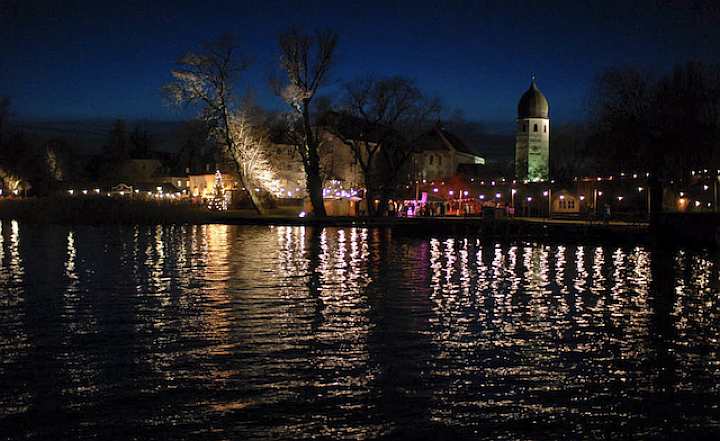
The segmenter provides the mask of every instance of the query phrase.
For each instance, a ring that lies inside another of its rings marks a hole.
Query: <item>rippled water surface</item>
[[[254,227],[233,226],[91,227],[33,226],[3,221],[0,242],[0,439],[369,439],[559,439],[597,438],[660,439],[720,438],[720,317],[718,257],[711,253],[683,250],[657,251],[642,247],[483,242],[474,237],[404,238],[386,231],[351,228]]]

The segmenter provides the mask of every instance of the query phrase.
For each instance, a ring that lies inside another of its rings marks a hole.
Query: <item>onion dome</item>
[[[529,89],[522,95],[518,104],[518,118],[549,118],[549,104],[547,99],[538,88],[533,75]]]

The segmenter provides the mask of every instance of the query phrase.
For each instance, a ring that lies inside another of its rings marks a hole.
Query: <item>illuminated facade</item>
[[[458,167],[462,165],[481,166],[485,165],[485,159],[469,148],[456,136],[438,125],[415,140],[413,147],[416,152],[413,156],[415,172],[414,179],[448,179],[458,173]]]
[[[549,180],[549,144],[550,126],[548,101],[537,86],[533,75],[529,89],[522,96],[518,105],[518,116],[517,121],[515,167],[516,178],[520,180],[527,180],[532,182],[545,181]]]

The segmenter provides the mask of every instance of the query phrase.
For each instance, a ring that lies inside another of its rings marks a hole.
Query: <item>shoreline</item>
[[[267,215],[259,215],[250,210],[209,211],[205,208],[182,203],[152,202],[115,198],[60,198],[14,199],[0,200],[0,219],[36,224],[90,225],[151,225],[212,224],[245,225],[384,228],[392,230],[393,234],[408,236],[449,235],[470,235],[495,239],[597,242],[608,243],[651,243],[661,245],[697,245],[705,247],[718,247],[720,234],[720,214],[703,215],[663,214],[656,226],[645,222],[608,221],[591,221],[579,218],[542,218],[510,217],[497,219],[478,217],[419,217],[415,218],[387,217],[299,217],[279,208]]]

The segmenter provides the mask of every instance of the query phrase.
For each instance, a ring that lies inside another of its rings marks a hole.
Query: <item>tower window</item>
[[[429,160],[429,164],[431,164],[432,166],[433,162],[433,155],[430,155]]]
[[[438,159],[438,165],[441,165],[442,163],[442,156],[439,156]]]
[[[538,125],[536,124],[534,124],[534,132],[537,132],[538,130]]]
[[[548,126],[544,125],[544,133],[547,133],[547,127]]]

